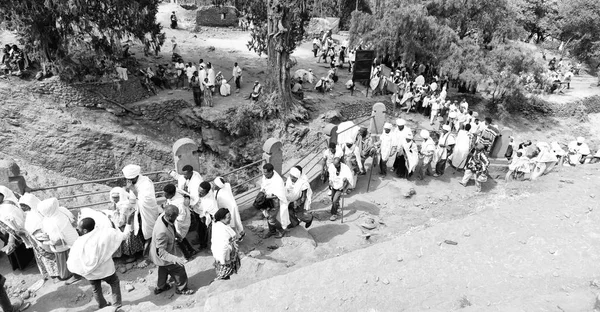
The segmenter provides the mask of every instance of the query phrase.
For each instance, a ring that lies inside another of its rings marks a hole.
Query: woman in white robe
[[[469,132],[470,130],[470,124],[466,124],[464,128],[459,131],[456,138],[456,143],[453,150],[453,153],[450,158],[452,166],[453,166],[457,169],[463,169],[466,165],[467,161],[466,160],[469,154],[471,147],[471,136]]]
[[[223,96],[229,96],[231,93],[231,87],[228,83],[226,79],[223,77],[220,84],[220,95]]]
[[[231,219],[230,226],[235,230],[237,235],[241,240],[245,235],[244,230],[237,203],[233,194],[230,183],[225,183],[224,179],[220,177],[216,177],[214,181],[215,186],[217,187],[216,196],[217,203],[219,208],[224,208],[228,209],[231,214]]]
[[[68,213],[63,209],[59,209],[59,204],[57,198],[51,198],[43,201],[38,204],[38,210],[43,217],[42,231],[45,235],[40,236],[40,240],[49,247],[51,251],[55,254],[60,279],[64,280],[69,278],[73,275],[69,271],[66,263],[70,248],[79,236],[72,224],[74,217],[70,212]]]
[[[232,274],[236,274],[241,265],[237,243],[237,237],[236,233],[229,225],[231,218],[231,213],[225,208],[220,208],[215,214],[215,222],[212,228],[211,247],[212,254],[215,260],[214,265],[217,274],[216,280],[228,280]]]
[[[531,180],[535,180],[541,176],[546,174],[550,172],[556,165],[558,160],[556,156],[552,151],[550,145],[545,142],[540,142],[536,145],[539,151],[538,156],[534,158],[535,166],[531,174]]]
[[[288,207],[288,203],[285,191],[285,187],[284,182],[280,175],[275,171],[273,171],[273,176],[268,179],[263,175],[261,182],[261,189],[267,196],[272,195],[278,198],[280,205],[279,216],[279,220],[284,231],[290,224],[289,212]]]

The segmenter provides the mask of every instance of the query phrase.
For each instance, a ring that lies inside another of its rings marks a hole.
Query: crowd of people
[[[21,260],[31,253],[44,280],[51,278],[73,284],[82,279],[88,280],[99,309],[108,306],[118,307],[122,305],[119,277],[116,270],[113,258],[121,258],[127,264],[142,258],[155,264],[158,268],[158,280],[154,293],[159,294],[175,286],[176,294],[189,295],[195,293],[188,283],[185,264],[198,252],[186,238],[194,230],[201,249],[206,248],[212,252],[217,279],[226,280],[240,268],[240,259],[237,244],[246,236],[230,184],[220,177],[211,182],[203,180],[202,176],[189,165],[183,166],[181,175],[174,171],[168,172],[178,183],[164,185],[164,203],[159,205],[153,182],[141,173],[141,168],[136,165],[128,165],[122,169],[127,182],[125,187],[115,187],[109,193],[111,204],[104,210],[82,208],[77,216],[61,206],[56,198],[40,199],[30,193],[19,195],[0,185],[0,231],[6,246],[2,249],[14,261]],[[104,297],[101,286],[102,281],[108,283],[112,290],[112,303],[108,303]],[[6,308],[2,301],[4,311],[14,311]],[[168,282],[169,275],[174,282]]]

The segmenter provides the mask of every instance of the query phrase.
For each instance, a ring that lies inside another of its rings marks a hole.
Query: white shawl
[[[123,236],[120,230],[111,228],[102,228],[96,227],[90,232],[77,238],[70,250],[67,264],[68,270],[78,275],[86,276],[93,272],[107,261],[113,261],[112,256],[121,245]]]
[[[232,192],[230,183],[225,183],[222,188],[218,191],[216,196],[218,208],[224,208],[228,209],[231,215],[231,221],[230,225],[236,232],[238,234],[242,233],[244,230],[239,211],[237,203],[234,196]]]
[[[142,221],[142,231],[145,241],[151,238],[155,222],[162,210],[156,201],[154,184],[147,176],[139,175],[138,181],[134,186],[137,196],[132,190],[128,198],[136,200],[136,210],[134,218],[134,233],[137,234],[140,228],[138,217],[140,214]]]
[[[0,185],[0,195],[1,193],[4,197],[4,200],[2,201],[8,201],[18,206],[19,202],[19,201],[14,194],[13,191],[6,187],[2,185]]]
[[[288,208],[288,202],[286,197],[285,186],[283,180],[279,174],[275,170],[272,177],[268,179],[263,175],[261,183],[261,189],[267,196],[272,194],[278,198],[280,203],[280,222],[285,230],[290,223]]]
[[[53,252],[63,252],[69,249],[78,238],[78,234],[74,227],[70,224],[74,221],[74,216],[68,210],[59,208],[59,204],[57,198],[50,198],[39,203],[38,210],[43,217],[42,231],[48,235],[50,241],[45,244],[48,244]]]
[[[230,260],[230,255],[233,248],[232,244],[234,243],[233,240],[236,236],[235,232],[230,226],[219,221],[214,223],[212,228],[211,247],[212,254],[216,261],[222,264],[224,264]]]
[[[285,184],[286,196],[288,202],[293,202],[297,200],[301,197],[303,191],[307,191],[306,195],[306,199],[304,203],[304,209],[309,212],[312,201],[312,190],[308,181],[306,175],[302,175],[296,182],[297,183],[292,182],[291,177],[288,177]]]
[[[166,203],[169,205],[173,205],[179,209],[179,214],[174,224],[176,230],[178,234],[185,238],[188,233],[191,223],[191,218],[188,207],[184,205],[185,200],[184,196],[177,191],[172,199],[167,199]]]
[[[390,133],[382,133],[380,137],[381,143],[380,147],[381,153],[381,157],[384,162],[386,162],[389,158],[394,147],[393,140],[392,132],[390,130]]]
[[[200,199],[198,193],[199,195],[199,190],[200,184],[204,181],[202,176],[197,172],[193,171],[192,177],[188,180],[184,178],[186,177],[175,172],[172,172],[171,176],[178,181],[178,188],[188,193],[190,197],[190,206],[194,206],[198,203]]]
[[[93,209],[87,208],[82,208],[79,215],[78,222],[85,218],[90,218],[94,220],[95,224],[95,228],[109,229],[113,228],[113,224],[109,217],[101,211]]]
[[[20,198],[19,203],[24,204],[30,207],[31,209],[30,211],[25,213],[25,220],[24,227],[27,232],[32,235],[37,231],[41,229],[43,221],[43,216],[39,212],[37,208],[41,201],[34,195],[30,193],[26,193]]]

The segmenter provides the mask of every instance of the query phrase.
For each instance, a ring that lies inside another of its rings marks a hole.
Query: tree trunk
[[[275,101],[279,101],[284,114],[288,115],[295,105],[291,90],[291,79],[290,70],[291,66],[289,48],[294,46],[292,41],[290,29],[293,27],[289,23],[286,17],[289,12],[289,8],[283,6],[282,26],[289,31],[282,32],[279,27],[279,20],[277,12],[274,12],[274,7],[273,3],[278,0],[269,0],[268,5],[268,20],[267,49],[268,56],[267,77],[266,86],[269,93],[276,93]]]

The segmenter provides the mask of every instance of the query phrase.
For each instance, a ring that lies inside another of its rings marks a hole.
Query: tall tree
[[[0,0],[0,18],[3,28],[16,32],[20,41],[32,55],[38,57],[44,61],[52,61],[66,58],[75,50],[92,49],[109,54],[113,49],[119,47],[120,40],[126,37],[132,37],[143,41],[145,34],[159,35],[161,28],[156,21],[159,0],[44,0],[21,0],[17,1],[7,0]]]
[[[548,35],[552,34],[557,32],[558,4],[557,0],[515,0],[515,4],[518,12],[517,22],[521,25],[527,33],[527,42],[535,38],[535,42],[539,43],[544,41]]]
[[[567,43],[567,48],[572,51],[575,56],[584,59],[589,59],[593,57],[600,57],[600,1],[594,0],[563,0],[559,6],[559,13],[560,19],[559,23],[560,33],[559,38]]]
[[[291,80],[290,69],[295,65],[295,61],[291,60],[290,56],[304,37],[305,27],[309,19],[309,0],[269,0],[265,1],[254,1],[252,5],[252,17],[255,27],[251,35],[251,39],[247,46],[260,55],[264,53],[268,56],[266,87],[269,93],[267,100],[280,105],[282,112],[289,118],[301,118],[305,117],[306,112],[292,96],[291,91]]]

